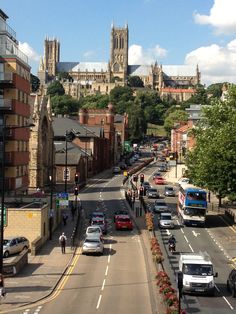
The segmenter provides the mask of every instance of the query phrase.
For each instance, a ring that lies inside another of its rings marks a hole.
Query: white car
[[[189,184],[190,183],[190,179],[186,177],[183,177],[179,179],[178,182],[179,185]]]
[[[29,240],[24,237],[20,236],[18,237],[13,237],[5,238],[3,241],[3,256],[6,258],[13,254],[19,253],[25,249],[28,250],[29,246]]]
[[[83,243],[82,248],[82,254],[97,253],[102,255],[104,250],[104,245],[100,238],[95,236],[93,237],[86,237]]]
[[[101,240],[103,240],[103,234],[102,230],[99,226],[93,225],[95,226],[91,226],[87,227],[86,232],[86,236],[89,237],[100,237]]]

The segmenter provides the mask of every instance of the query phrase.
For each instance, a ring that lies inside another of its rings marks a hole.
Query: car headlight
[[[190,286],[190,282],[186,281],[184,281],[184,286]]]
[[[213,280],[208,283],[210,284],[208,284],[210,288],[213,288],[214,286],[214,281]]]

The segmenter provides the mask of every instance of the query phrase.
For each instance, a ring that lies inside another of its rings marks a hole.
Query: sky
[[[29,58],[29,63],[32,68],[32,73],[37,75],[40,57],[43,56],[44,38],[57,38],[60,42],[61,48],[60,61],[68,62],[101,61],[108,62],[110,53],[110,34],[112,22],[116,27],[124,27],[127,22],[129,29],[129,64],[151,64],[155,62],[164,65],[198,65],[201,73],[201,83],[207,86],[214,83],[227,82],[236,83],[236,0],[88,0],[11,0],[0,0],[0,7],[8,16],[7,24],[17,33],[16,37],[19,42],[20,48]]]

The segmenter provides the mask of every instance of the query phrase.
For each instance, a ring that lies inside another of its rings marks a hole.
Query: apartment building
[[[28,179],[29,146],[30,128],[28,127],[30,115],[30,104],[29,100],[30,94],[30,65],[29,67],[27,56],[20,51],[18,42],[16,38],[16,33],[7,23],[8,16],[0,9],[0,173],[1,183],[1,187],[5,188],[5,194],[8,195],[27,192],[29,177]]]

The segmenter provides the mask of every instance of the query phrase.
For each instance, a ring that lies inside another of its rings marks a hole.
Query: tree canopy
[[[144,87],[144,85],[142,79],[138,76],[129,76],[128,79],[128,86],[133,87]]]
[[[32,74],[30,74],[31,90],[33,93],[37,92],[39,88],[40,84],[40,81],[38,77]]]
[[[58,114],[62,114],[62,115],[70,113],[70,115],[77,114],[78,114],[79,106],[79,101],[75,99],[68,95],[64,95],[58,96],[60,95],[55,95],[51,97],[52,110],[56,115]]]
[[[229,91],[229,96],[227,101],[215,100],[211,106],[207,106],[203,111],[204,118],[199,126],[192,131],[196,139],[196,144],[193,150],[188,153],[187,164],[189,175],[193,180],[195,184],[202,186],[216,193],[220,198],[226,196],[227,196],[233,199],[236,198],[236,136],[236,87],[232,86]]]
[[[47,95],[53,96],[52,97],[56,95],[61,96],[65,94],[65,91],[62,84],[58,81],[55,81],[53,82],[48,86],[47,91]]]
[[[173,108],[170,112],[168,116],[167,116],[165,120],[164,127],[167,133],[170,135],[171,129],[173,129],[175,125],[181,122],[186,121],[187,121],[188,117],[188,115],[185,111],[175,107],[175,109],[173,106]]]

